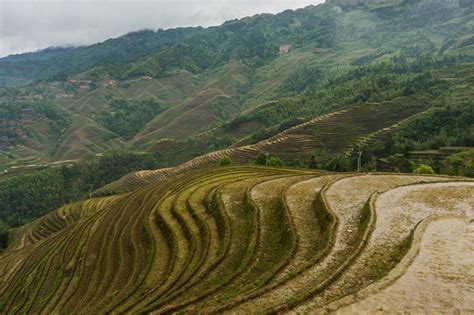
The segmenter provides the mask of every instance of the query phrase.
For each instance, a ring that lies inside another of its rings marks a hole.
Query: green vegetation
[[[281,87],[283,92],[287,92],[298,93],[303,91],[307,88],[313,87],[323,80],[327,74],[322,73],[321,69],[317,67],[310,68],[306,65],[299,69],[298,69],[285,79]]]
[[[132,138],[137,133],[150,121],[165,109],[160,104],[153,100],[133,100],[113,99],[110,103],[110,107],[105,108],[98,112],[96,118],[103,126],[107,126],[108,129],[127,139]]]
[[[10,229],[7,225],[0,220],[0,253],[8,246],[10,238],[10,233],[11,235]]]
[[[442,169],[444,174],[460,176],[474,177],[474,150],[470,149],[472,150],[468,150],[454,154],[448,157],[443,161],[443,165]]]
[[[0,77],[4,83],[9,83],[11,79],[17,77],[20,82],[29,82],[36,79],[47,79],[60,80],[65,78],[70,74],[84,71],[92,67],[98,63],[104,63],[104,69],[111,68],[115,69],[119,65],[115,61],[119,60],[124,61],[135,59],[153,51],[160,47],[179,41],[192,35],[199,31],[199,28],[183,28],[179,29],[166,31],[160,30],[156,32],[146,30],[127,34],[117,39],[107,41],[103,43],[89,46],[85,46],[74,49],[62,49],[64,48],[44,50],[36,54],[25,54],[25,58],[12,56],[3,59],[1,63],[1,67]]]
[[[258,165],[267,165],[267,161],[268,155],[262,152],[259,152],[257,156],[256,155],[255,164]]]
[[[443,102],[421,118],[417,119],[396,131],[392,135],[386,149],[393,153],[407,150],[415,150],[434,149],[445,146],[474,146],[474,105],[472,101],[451,104],[447,104]]]
[[[63,205],[89,196],[89,194],[98,188],[132,171],[143,169],[152,169],[157,167],[158,156],[150,154],[137,154],[116,151],[108,153],[99,158],[87,159],[70,167],[66,166],[45,168],[46,169],[2,180],[2,188],[0,192],[0,220],[12,227],[17,227],[31,220],[39,217]]]
[[[474,114],[472,101],[464,99],[471,93],[464,87],[459,92],[456,86],[454,91],[449,90],[437,100],[432,108],[419,116],[402,125],[392,132],[376,139],[372,143],[361,148],[364,153],[363,164],[367,165],[380,158],[390,161],[391,166],[385,167],[381,170],[412,172],[414,168],[414,164],[427,163],[431,165],[437,173],[454,175],[453,170],[446,166],[449,162],[442,162],[446,157],[445,152],[437,152],[438,148],[448,147],[468,149],[474,145]],[[466,174],[471,174],[468,170]]]
[[[418,164],[430,164],[436,173],[472,176],[470,154],[434,152],[443,147],[474,147],[473,77],[472,12],[470,5],[439,0],[407,1],[354,6],[332,2],[295,11],[289,10],[276,15],[261,15],[227,22],[217,27],[134,32],[100,44],[75,48],[53,49],[0,59],[0,84],[12,83],[16,86],[0,86],[0,119],[12,120],[15,127],[2,129],[2,147],[0,154],[0,170],[8,170],[8,194],[30,195],[28,205],[9,201],[4,221],[16,226],[19,221],[10,214],[20,211],[22,222],[70,201],[76,200],[132,170],[175,166],[187,161],[191,168],[220,165],[221,155],[227,155],[233,164],[286,165],[324,169],[332,171],[355,171],[357,164],[357,151],[362,150],[362,171],[379,170],[413,172]],[[45,169],[38,180],[42,187],[13,185],[15,175],[58,161],[71,164],[78,159],[77,166],[62,169],[66,173],[88,163],[88,156],[123,148],[135,152],[154,152],[161,157],[148,163],[132,162],[106,174],[101,172],[110,165],[101,165],[79,173],[97,173],[75,183],[76,173],[62,175],[59,168]],[[124,180],[127,188],[158,179],[152,173],[144,172],[144,178],[132,174]],[[218,150],[227,150],[210,157],[198,157]],[[256,157],[259,151],[280,158]],[[74,189],[64,188],[71,181]]]
[[[283,161],[278,157],[274,156],[271,156],[267,161],[267,165],[269,166],[276,167],[283,166],[285,165]]]
[[[347,172],[353,170],[352,167],[351,163],[349,159],[343,156],[338,156],[331,159],[320,168],[322,168],[330,171],[343,172]]]
[[[219,166],[222,167],[228,166],[232,164],[232,161],[229,156],[222,156],[219,160]]]
[[[35,100],[31,101],[26,101],[20,102],[6,101],[4,102],[0,101],[0,119],[9,121],[14,125],[19,125],[22,130],[28,133],[28,129],[25,122],[46,119],[56,137],[60,136],[66,129],[69,125],[69,121],[67,117],[61,114],[52,102],[44,100]],[[7,129],[1,131],[11,139],[13,143],[22,142],[17,132]]]
[[[435,173],[432,167],[428,165],[422,164],[416,168],[413,172],[413,173],[418,174],[435,174]]]
[[[290,117],[301,117],[306,119],[365,102],[376,102],[419,93],[429,93],[436,97],[440,89],[446,89],[445,82],[439,82],[431,73],[432,69],[441,67],[454,66],[459,58],[453,57],[445,57],[441,58],[425,55],[419,57],[414,61],[401,63],[395,57],[388,61],[372,65],[359,66],[342,74],[326,75],[318,84],[314,84],[303,93],[295,97],[282,99],[257,108],[253,111],[239,116],[230,121],[228,126],[231,130],[248,121],[257,120],[265,126],[270,126],[285,121]]]

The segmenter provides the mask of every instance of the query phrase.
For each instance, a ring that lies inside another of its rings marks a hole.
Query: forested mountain
[[[11,80],[21,80],[25,82],[29,82],[44,79],[64,79],[69,75],[83,71],[100,63],[117,61],[126,62],[136,59],[167,45],[173,44],[186,38],[198,32],[201,28],[179,28],[181,29],[162,31],[142,31],[130,33],[115,39],[110,39],[102,43],[89,46],[85,46],[63,49],[59,48],[47,49],[34,53],[29,53],[10,56],[0,59],[0,79],[7,84]]]
[[[220,26],[207,28],[181,28],[165,30],[133,32],[95,45],[72,48],[58,48],[46,49],[38,52],[11,56],[0,59],[1,68],[0,77],[4,79],[45,80],[70,76],[97,66],[95,74],[110,74],[117,78],[126,78],[145,73],[157,76],[165,75],[168,70],[175,68],[187,70],[194,73],[220,65],[233,58],[259,65],[276,57],[278,52],[278,46],[284,43],[290,43],[295,47],[313,44],[321,48],[336,48],[344,41],[356,41],[374,48],[395,49],[417,47],[425,52],[442,52],[456,44],[456,40],[464,40],[463,35],[469,35],[469,24],[461,24],[472,9],[472,2],[460,0],[400,1],[329,1],[325,4],[293,11],[289,10],[276,15],[266,14],[227,22]],[[410,33],[410,37],[399,34],[416,30],[419,32]],[[421,29],[432,34],[420,34]],[[393,35],[390,41],[383,40]],[[433,38],[437,32],[440,38]],[[446,38],[448,34],[455,37]]]

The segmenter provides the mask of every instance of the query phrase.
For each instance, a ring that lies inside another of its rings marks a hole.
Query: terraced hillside
[[[402,105],[393,102],[371,103],[362,105],[321,116],[286,130],[273,137],[251,145],[233,147],[203,155],[175,167],[146,171],[141,171],[129,174],[97,191],[97,195],[129,191],[150,183],[155,183],[177,174],[181,174],[189,170],[211,167],[217,165],[220,158],[226,155],[230,157],[235,164],[247,164],[253,161],[259,152],[263,152],[289,158],[297,157],[309,160],[311,156],[328,158],[328,156],[350,153],[354,145],[366,142],[397,127],[404,122],[421,113],[427,108],[423,103],[412,99],[404,101],[404,106],[402,98]]]
[[[474,267],[472,224],[474,209],[474,182],[457,178],[402,175],[325,173],[316,171],[248,166],[193,172],[125,194],[87,200],[66,206],[24,227],[17,235],[9,249],[0,256],[0,309],[2,313],[138,313],[219,313],[310,312],[369,313],[378,311],[397,312],[469,313],[474,309],[472,271]]]
[[[201,80],[199,92],[180,104],[156,117],[146,125],[144,129],[135,136],[131,141],[145,143],[148,141],[170,137],[176,140],[183,139],[192,135],[196,132],[207,128],[214,123],[217,118],[214,107],[216,103],[220,103],[220,110],[230,116],[232,112],[237,112],[236,104],[233,104],[232,97],[236,95],[236,86],[245,81],[241,63],[236,60],[231,60],[216,71],[211,74],[205,80]]]
[[[380,128],[352,118],[332,126],[323,126],[321,131],[300,129],[281,145],[288,149],[287,143],[295,143],[316,152],[302,152],[303,156],[347,153],[352,143],[369,144],[376,130],[385,130],[416,113],[420,108],[410,98],[416,98],[432,108],[443,109],[456,106],[467,112],[471,101],[474,49],[471,0],[453,0],[387,1],[357,5],[360,1],[334,1],[295,10],[286,10],[278,14],[263,14],[230,21],[215,27],[180,28],[167,30],[134,32],[93,45],[67,49],[54,49],[0,58],[0,169],[69,160],[79,160],[113,150],[124,149],[136,152],[160,152],[160,167],[174,166],[211,151],[252,144],[275,135],[289,127],[322,115],[367,103],[380,103],[402,99],[405,103],[406,114],[394,119],[379,112],[375,123],[388,118]],[[445,139],[439,146],[467,146],[470,136],[465,137],[458,131],[451,137],[463,140],[454,144]],[[447,130],[454,129],[446,120],[442,126]],[[358,112],[362,115],[374,114],[369,110]],[[277,149],[285,155],[292,151]],[[350,139],[346,139],[346,131],[351,133]]]

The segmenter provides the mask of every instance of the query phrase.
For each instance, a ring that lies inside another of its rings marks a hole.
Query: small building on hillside
[[[68,83],[74,85],[88,85],[92,82],[89,80],[76,80],[71,79],[67,80]]]
[[[21,113],[22,117],[21,122],[22,124],[27,123],[31,123],[32,121],[36,121],[45,120],[48,118],[45,115],[37,112],[32,108],[23,108],[25,109],[21,109]]]
[[[61,98],[74,98],[75,94],[73,93],[58,93],[54,96],[56,99]]]
[[[114,80],[107,79],[109,80],[103,80],[101,81],[101,85],[105,87],[110,86],[116,86],[117,84],[118,83]]]
[[[286,53],[290,52],[289,51],[292,47],[292,45],[290,44],[284,44],[279,46],[279,53],[281,54]]]
[[[142,75],[141,80],[152,80],[152,77],[150,76],[143,76]]]
[[[25,119],[33,119],[34,115],[35,117],[35,113],[34,109],[30,108],[25,108],[21,109],[22,118]]]
[[[20,100],[25,100],[30,101],[28,100],[33,100],[33,96],[31,95],[25,95],[21,96],[18,96],[17,99]]]
[[[0,129],[1,127],[5,128],[12,127],[18,125],[18,122],[17,122],[13,120],[4,119],[0,119]]]

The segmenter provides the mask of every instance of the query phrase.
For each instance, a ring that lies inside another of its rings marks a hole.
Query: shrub
[[[222,167],[228,166],[232,164],[232,162],[229,156],[225,155],[226,156],[222,156],[219,161],[219,166]]]
[[[435,174],[435,173],[432,167],[428,165],[424,164],[422,164],[417,168],[415,169],[413,173],[418,174]]]
[[[256,157],[255,164],[258,165],[266,165],[267,163],[267,154],[266,154],[262,152],[260,152]]]
[[[457,153],[446,158],[443,162],[442,172],[451,175],[465,176],[470,177],[474,177],[474,150],[469,150]]]
[[[283,161],[279,158],[275,156],[273,156],[268,159],[267,160],[267,165],[270,166],[278,167],[279,166],[283,166],[285,165]]]
[[[331,171],[342,172],[347,172],[351,170],[351,165],[350,161],[346,158],[342,156],[338,156],[340,157],[334,157],[331,159],[324,165],[324,169]]]

